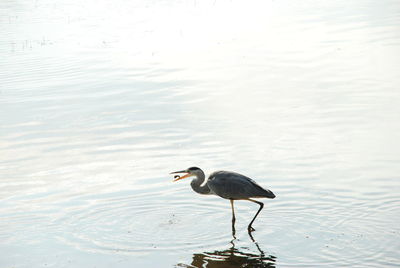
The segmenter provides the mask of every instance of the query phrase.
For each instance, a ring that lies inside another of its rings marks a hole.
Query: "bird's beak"
[[[181,171],[177,171],[169,173],[171,174],[184,173],[188,173],[183,176],[179,177],[178,177],[172,181],[175,181],[173,182],[180,180],[191,176],[191,174],[186,172],[187,171],[183,170]]]

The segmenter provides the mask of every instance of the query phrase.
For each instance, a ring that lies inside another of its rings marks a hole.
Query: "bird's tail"
[[[273,192],[269,190],[265,190],[264,195],[265,197],[270,198],[272,199],[276,197],[274,193]]]

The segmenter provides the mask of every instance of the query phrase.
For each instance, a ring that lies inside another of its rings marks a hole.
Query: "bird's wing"
[[[218,171],[211,174],[208,179],[207,184],[212,191],[217,195],[223,198],[230,199],[245,199],[253,197],[262,197],[275,198],[274,194],[270,191],[265,189],[260,186],[253,180],[243,175],[234,172],[222,171]]]

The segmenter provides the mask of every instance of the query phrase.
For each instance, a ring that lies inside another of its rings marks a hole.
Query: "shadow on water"
[[[276,257],[271,255],[266,255],[252,235],[251,232],[248,233],[250,238],[255,245],[260,254],[246,252],[247,248],[237,248],[234,243],[236,239],[235,235],[235,231],[233,227],[232,232],[233,240],[229,242],[233,245],[231,247],[225,250],[208,251],[200,253],[194,253],[192,260],[191,265],[179,263],[174,267],[198,267],[217,268],[240,267],[275,267]]]

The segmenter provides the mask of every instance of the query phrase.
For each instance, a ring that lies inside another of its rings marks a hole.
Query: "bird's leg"
[[[248,231],[251,232],[251,231],[255,231],[255,230],[252,226],[253,223],[256,218],[260,212],[263,208],[264,204],[261,202],[250,199],[246,199],[250,201],[251,201],[260,205],[260,207],[256,214],[250,223],[248,227]]]
[[[232,234],[235,239],[236,239],[235,236],[235,222],[236,220],[234,210],[234,202],[233,204],[234,200],[232,199],[230,199],[231,206],[232,212]]]
[[[231,206],[232,212],[232,224],[234,224],[236,219],[235,217],[234,206],[234,200],[232,199],[230,199]]]

